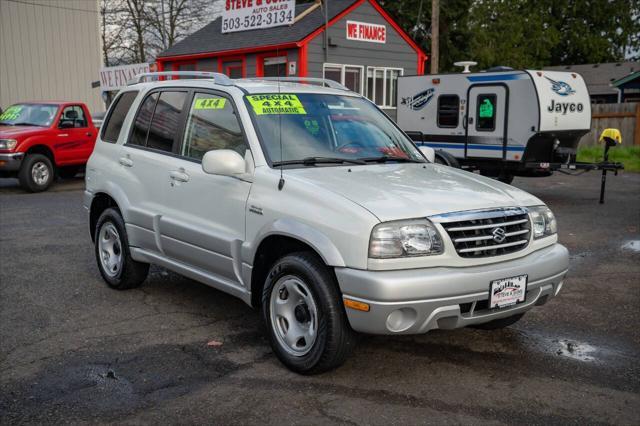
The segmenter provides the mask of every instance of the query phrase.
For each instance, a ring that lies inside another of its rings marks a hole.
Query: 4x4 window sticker
[[[246,96],[256,115],[277,114],[288,114],[305,115],[307,114],[303,105],[295,94],[281,94],[266,94],[250,95]]]

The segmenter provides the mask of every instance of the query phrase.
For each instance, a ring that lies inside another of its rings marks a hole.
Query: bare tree
[[[105,64],[144,62],[170,47],[180,40],[213,20],[221,11],[225,0],[100,0],[103,50],[103,55]]]

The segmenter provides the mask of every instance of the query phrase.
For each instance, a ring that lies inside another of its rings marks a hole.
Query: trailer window
[[[476,117],[476,129],[479,131],[495,131],[496,111],[496,94],[481,94],[477,96]]]
[[[438,102],[437,125],[442,128],[454,128],[458,127],[459,119],[459,97],[456,95],[442,95],[438,97]]]

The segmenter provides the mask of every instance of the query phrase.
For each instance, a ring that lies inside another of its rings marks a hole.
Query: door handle
[[[64,134],[61,133],[56,136],[61,137],[66,137],[70,135],[68,133],[64,133]]]
[[[132,167],[133,165],[133,160],[127,157],[122,157],[119,159],[119,163],[123,166],[128,167]]]
[[[173,180],[183,182],[188,182],[189,180],[189,175],[185,173],[182,171],[171,171],[170,174],[170,178]]]
[[[91,137],[92,135],[92,133],[91,132],[87,132],[86,135],[87,137]]]

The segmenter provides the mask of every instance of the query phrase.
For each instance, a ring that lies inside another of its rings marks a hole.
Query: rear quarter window
[[[102,127],[101,137],[102,141],[110,143],[116,143],[121,132],[124,121],[131,106],[138,94],[138,91],[130,91],[122,94],[115,100],[113,105],[108,114]]]

